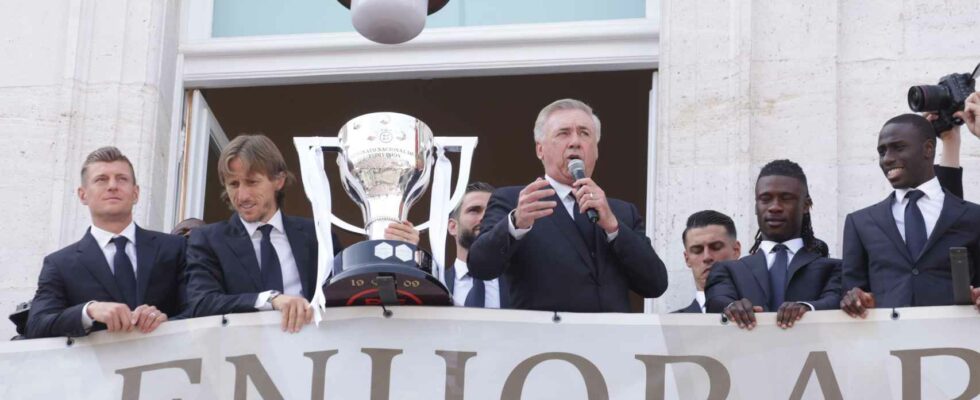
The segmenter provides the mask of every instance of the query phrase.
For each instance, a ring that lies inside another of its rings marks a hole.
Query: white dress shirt
[[[767,240],[763,240],[760,244],[759,249],[762,250],[766,258],[767,264],[767,268],[771,269],[775,260],[776,253],[772,249],[779,243]],[[787,247],[787,253],[788,257],[787,262],[787,268],[791,263],[793,258],[804,245],[802,238],[797,238],[781,243]]]
[[[559,182],[545,174],[545,178],[556,192],[557,197],[560,199],[562,204],[570,217],[574,220],[574,207],[578,206],[574,195],[572,187]],[[517,229],[508,214],[508,225],[510,234],[517,240],[521,239],[534,227],[532,222],[532,226],[526,229]],[[619,230],[607,235],[607,242],[610,242],[618,236]]]
[[[270,240],[278,256],[281,268],[284,289],[283,294],[303,297],[302,286],[297,265],[284,229],[281,210],[277,210],[267,223],[241,221],[252,242],[256,258],[262,269],[261,239],[263,235],[257,228],[267,224],[272,225],[273,229],[270,232]],[[272,310],[272,305],[268,301],[272,291],[267,291],[259,293],[254,307],[259,310]]]
[[[938,178],[934,178],[922,184],[917,188],[910,188],[896,189],[894,193],[895,199],[892,206],[893,215],[900,235],[905,241],[905,209],[909,201],[905,196],[910,190],[917,189],[923,192],[924,196],[917,201],[917,205],[921,212],[925,223],[927,238],[931,236],[938,219],[941,212],[945,197],[945,193],[939,183]]]
[[[456,258],[454,266],[456,272],[454,282],[453,298],[455,306],[464,306],[467,297],[470,291],[473,287],[473,282],[474,278],[468,274],[468,268],[466,262]],[[489,281],[484,281],[485,293],[485,303],[484,308],[500,308],[499,282],[497,278]]]
[[[696,300],[700,308],[701,313],[706,313],[706,296],[704,291],[697,291],[696,294],[695,300]]]
[[[763,240],[760,244],[759,248],[763,253],[766,256],[767,268],[771,270],[775,260],[776,254],[772,249],[779,243],[767,240]],[[794,257],[804,245],[802,238],[797,238],[781,243],[787,247],[787,268],[788,268]],[[807,302],[798,302],[799,303],[807,305],[811,311],[815,309],[813,305]],[[787,284],[788,284],[790,277],[787,270]],[[777,310],[770,310],[774,312]]]
[[[120,235],[128,239],[125,248],[125,252],[131,263],[135,277],[138,272],[137,268],[135,238],[135,223],[131,222],[119,235],[104,230],[93,225],[90,228],[90,233],[93,237],[103,253],[111,272],[115,274],[114,260],[116,252],[116,246],[111,240]],[[88,314],[87,309],[94,301],[90,301],[82,308],[82,326],[87,330],[91,328],[94,321]]]

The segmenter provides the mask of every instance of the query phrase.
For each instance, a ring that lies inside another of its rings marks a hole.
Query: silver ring
[[[590,199],[593,199],[594,198],[593,193],[589,192],[591,193],[588,193]]]
[[[150,313],[149,316],[150,318],[154,318],[158,315],[155,313]]]

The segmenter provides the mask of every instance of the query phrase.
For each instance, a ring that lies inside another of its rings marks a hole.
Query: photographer
[[[959,125],[954,125],[951,129],[941,132],[938,136],[942,144],[942,152],[939,157],[939,162],[934,166],[935,174],[939,181],[942,187],[946,189],[956,196],[962,198],[964,197],[962,180],[963,170],[960,164],[960,157],[961,135]],[[935,121],[940,117],[935,113],[923,113],[922,115],[931,122]],[[959,112],[955,115],[960,116],[964,112]]]
[[[935,172],[942,186],[958,197],[963,198],[962,176],[963,170],[960,163],[961,130],[959,125],[955,125],[950,129],[942,132],[938,135],[942,145],[942,151],[939,162],[935,167]],[[954,112],[953,116],[962,119],[972,134],[980,138],[980,118],[976,118],[980,112],[980,92],[971,94],[965,103],[964,111]],[[922,113],[924,117],[931,122],[935,122],[940,116],[936,113]]]

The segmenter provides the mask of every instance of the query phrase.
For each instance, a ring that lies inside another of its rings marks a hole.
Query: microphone
[[[577,180],[585,178],[584,163],[581,159],[570,159],[567,165],[569,171],[573,177]],[[586,210],[587,217],[592,223],[596,223],[598,221],[599,217],[595,209],[590,208]]]

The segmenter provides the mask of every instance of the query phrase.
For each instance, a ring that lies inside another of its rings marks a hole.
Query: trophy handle
[[[465,194],[465,189],[469,182],[469,177],[471,169],[473,152],[478,143],[478,137],[435,137],[434,142],[436,146],[450,152],[460,152],[460,167],[455,190],[446,205],[448,209],[445,218],[448,219],[448,212],[452,210],[461,202],[462,198]],[[416,229],[420,232],[431,227],[433,215],[430,215],[430,220],[416,226]],[[433,186],[437,183],[433,182]]]
[[[317,272],[315,293],[310,303],[314,311],[314,321],[318,325],[322,319],[322,314],[325,310],[325,297],[323,291],[323,286],[328,277],[334,254],[331,228],[332,206],[328,179],[324,166],[323,148],[339,149],[339,140],[335,137],[294,137],[294,143],[298,152],[302,176],[303,187],[312,206],[316,235],[318,242]]]

